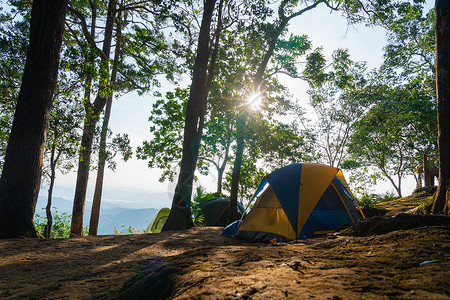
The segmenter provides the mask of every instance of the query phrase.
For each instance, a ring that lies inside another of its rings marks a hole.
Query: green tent
[[[162,208],[155,216],[149,224],[146,229],[145,232],[150,233],[157,233],[161,232],[162,228],[164,225],[170,212],[170,208]]]
[[[227,217],[228,213],[229,199],[217,197],[208,200],[200,203],[196,206],[200,209],[196,213],[194,218],[196,223],[203,217],[203,225],[210,226],[227,226]],[[237,207],[240,217],[244,211],[244,206],[239,202]]]

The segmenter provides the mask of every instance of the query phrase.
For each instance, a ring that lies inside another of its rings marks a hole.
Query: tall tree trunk
[[[85,81],[85,92],[83,102],[83,104],[86,116],[85,118],[82,139],[79,154],[79,166],[78,164],[76,187],[74,199],[78,199],[82,197],[82,191],[81,186],[86,185],[87,187],[89,170],[89,165],[82,165],[83,158],[89,156],[91,151],[92,145],[89,141],[92,141],[93,137],[89,136],[91,130],[89,129],[93,121],[90,113],[92,107],[91,102],[92,77],[89,73]],[[92,11],[91,22],[91,28],[90,32],[91,36],[95,37],[96,29],[97,9],[97,5],[96,1],[90,1],[91,11]],[[86,62],[92,66],[96,63],[93,54],[95,52],[91,47],[89,56]],[[74,206],[77,203],[76,211],[82,211],[82,215],[84,216],[84,204],[82,207],[78,207],[81,201],[74,201]],[[77,215],[76,219],[80,219]],[[72,224],[73,222],[73,215],[72,217]],[[72,209],[75,211],[75,208]]]
[[[71,236],[82,236],[84,227],[84,214],[87,188],[90,166],[91,152],[95,127],[98,121],[99,116],[105,106],[108,96],[109,82],[108,78],[100,78],[98,92],[95,100],[93,104],[84,104],[87,108],[85,121],[80,149],[80,155],[74,199],[72,214],[71,231]],[[101,69],[100,74],[109,74],[109,59],[111,47],[115,12],[116,10],[116,0],[110,0],[109,2],[104,37],[103,47],[102,51],[104,55],[101,61]]]
[[[216,192],[219,196],[220,195],[222,194],[223,178],[224,169],[220,168],[218,170],[217,188]]]
[[[257,71],[254,78],[253,85],[253,93],[258,92],[263,79],[264,74],[271,57],[272,57],[276,45],[281,34],[284,30],[288,24],[288,21],[285,17],[280,23],[278,29],[274,34],[269,44],[269,48],[267,50]]]
[[[44,237],[46,238],[50,238],[52,225],[53,221],[51,210],[52,202],[52,196],[56,175],[56,165],[59,158],[59,154],[55,156],[56,149],[56,145],[54,142],[51,149],[50,168],[50,182],[48,192],[46,210],[47,223],[44,228]]]
[[[107,136],[108,126],[111,110],[112,103],[112,99],[113,95],[111,94],[108,98],[105,110],[101,133],[99,149],[99,159],[98,164],[96,181],[92,206],[89,227],[89,235],[97,235],[98,226],[102,194],[103,185],[104,177],[104,170],[106,162],[107,151],[106,150],[106,142]]]
[[[229,207],[227,219],[228,224],[238,219],[239,215],[237,209],[237,204],[239,188],[239,184],[240,174],[243,158],[243,154],[245,146],[245,126],[251,109],[249,105],[246,105],[240,115],[237,121],[237,145],[235,158],[233,167],[232,176],[231,186]]]
[[[116,41],[116,45],[113,65],[111,75],[111,91],[106,104],[105,112],[101,132],[99,152],[99,160],[98,164],[96,182],[92,207],[89,228],[89,235],[97,235],[100,210],[104,177],[104,173],[107,155],[106,144],[109,121],[111,113],[114,87],[116,81],[121,49],[121,37],[120,12],[118,17]]]
[[[247,104],[240,113],[237,124],[237,146],[234,164],[233,166],[231,186],[229,207],[227,219],[227,222],[230,223],[238,219],[239,215],[237,211],[237,202],[239,189],[240,171],[242,166],[243,156],[245,145],[245,126],[250,112],[251,106]],[[287,25],[287,21],[283,21],[275,34],[269,44],[269,46],[255,75],[253,82],[253,88],[252,93],[257,93],[263,80],[263,76],[269,61],[274,51],[276,44],[281,33]]]
[[[74,198],[71,227],[71,235],[76,235],[80,236],[83,235],[83,229],[84,225],[83,223],[86,194],[90,165],[90,159],[92,147],[94,131],[95,123],[94,119],[92,115],[86,115],[80,147],[79,162],[78,164],[77,177]]]
[[[285,16],[285,8],[288,3],[289,5],[289,0],[283,0],[278,9],[278,13],[280,20],[280,22],[269,43],[269,46],[254,77],[252,94],[258,92],[262,82],[268,64],[274,52],[277,43],[280,36],[287,26],[290,20],[314,8],[326,0],[320,0],[305,8],[289,16]],[[242,164],[242,158],[244,150],[245,124],[247,121],[248,113],[247,111],[246,117],[243,121],[242,133],[239,135],[239,127],[237,134],[237,147],[235,160],[233,168],[229,207],[227,221],[229,223],[237,219],[239,215],[237,211],[237,200],[239,187],[240,171]],[[238,148],[242,146],[242,150]]]
[[[439,183],[434,204],[432,210],[433,214],[443,213],[450,214],[450,55],[450,1],[446,0],[436,0],[435,5],[436,17],[435,21],[436,25],[436,74],[437,96],[438,120],[438,136],[439,158]]]
[[[227,145],[225,151],[225,152],[222,163],[218,170],[217,188],[217,192],[219,195],[222,194],[223,176],[225,170],[229,157],[229,150],[230,146],[227,141]]]
[[[190,91],[190,96],[187,104],[186,111],[183,146],[181,165],[180,172],[172,204],[171,211],[165,224],[162,230],[179,230],[189,228],[193,226],[190,206],[193,180],[197,162],[207,103],[207,71],[209,56],[209,47],[211,22],[216,0],[205,0],[202,21],[200,29],[196,58],[194,66],[193,75]]]
[[[60,53],[64,28],[64,24],[68,1],[34,0],[32,6],[30,29],[30,41],[19,95],[0,182],[0,238],[27,237],[39,237],[33,223],[33,217],[40,185],[45,138],[52,98],[56,83],[58,70]]]

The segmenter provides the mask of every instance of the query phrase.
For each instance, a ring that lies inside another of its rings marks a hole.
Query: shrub
[[[50,234],[50,238],[67,238],[70,236],[71,222],[71,215],[66,212],[60,214],[54,206],[54,212],[52,213],[53,217],[53,222]],[[36,214],[33,221],[36,228],[43,237],[44,235],[44,229],[47,224],[47,218],[40,215]],[[84,235],[88,235],[88,226],[85,226],[84,231]]]
[[[400,198],[392,191],[387,191],[386,193],[377,195],[379,198],[379,203],[391,201]]]
[[[389,191],[384,194],[363,194],[359,200],[358,198],[358,204],[359,204],[361,208],[368,208],[376,206],[378,204],[385,202],[394,200],[398,198],[392,191]]]
[[[70,225],[71,215],[65,212],[61,214],[58,213],[58,210],[55,209],[53,216],[53,222],[50,234],[50,238],[68,238],[70,235]],[[47,224],[47,218],[40,215],[36,214],[34,219],[34,223],[36,228],[43,237],[44,234],[44,229]]]
[[[377,201],[379,200],[376,194],[363,194],[359,200],[358,198],[358,203],[361,208],[368,208],[376,206],[379,202]]]
[[[199,204],[200,204],[209,200],[216,197],[227,198],[229,198],[228,197],[222,194],[216,193],[205,193],[205,190],[201,187],[197,187],[197,193],[193,200],[192,201],[192,218],[195,226],[203,226],[205,221],[205,218],[199,206]]]

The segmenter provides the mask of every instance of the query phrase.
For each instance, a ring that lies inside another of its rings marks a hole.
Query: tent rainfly
[[[312,237],[316,235],[332,232],[341,227],[354,224],[364,216],[353,196],[340,169],[316,163],[295,163],[277,170],[265,176],[248,205],[247,210],[251,203],[255,203],[238,226],[239,222],[228,226],[224,229],[223,236],[235,236],[249,240],[267,242],[275,238],[279,241],[285,241]]]
[[[162,208],[155,216],[149,224],[146,229],[145,232],[150,233],[160,233],[165,223],[170,212],[170,208]]]
[[[202,225],[209,226],[219,226],[223,227],[227,225],[227,220],[229,204],[230,200],[226,198],[215,197],[203,202],[198,204],[199,211],[197,211],[195,215],[194,222],[199,220],[202,215],[204,219]],[[239,217],[242,216],[244,210],[244,206],[238,202],[237,207]]]

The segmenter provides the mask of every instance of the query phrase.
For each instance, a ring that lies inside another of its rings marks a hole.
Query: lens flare
[[[259,109],[261,104],[262,96],[259,92],[255,92],[257,93],[253,93],[248,99],[248,104],[251,106],[252,110],[257,110]]]

